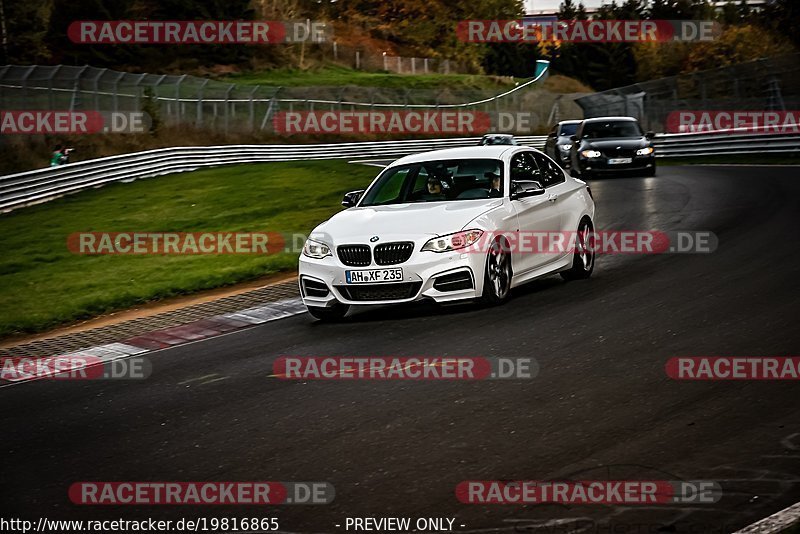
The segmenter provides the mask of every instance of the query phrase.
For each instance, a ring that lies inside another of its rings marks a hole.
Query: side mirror
[[[556,137],[556,133],[553,131],[551,131],[548,135],[547,137],[550,138],[554,138]]]
[[[648,140],[652,140],[655,136],[655,133],[651,131],[647,131],[649,132],[646,132],[645,136]]]
[[[345,194],[341,203],[345,208],[347,208],[355,206],[364,192],[364,190],[355,190],[357,191],[352,191]]]
[[[540,195],[544,194],[545,190],[541,184],[536,181],[529,180],[527,181],[512,181],[511,186],[510,199],[515,200],[521,198]]]
[[[577,142],[579,139],[577,135],[572,135],[571,137],[570,135],[570,140],[574,142]]]

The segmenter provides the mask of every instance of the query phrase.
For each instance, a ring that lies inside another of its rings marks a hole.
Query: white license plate
[[[356,270],[345,270],[346,281],[348,284],[371,283],[402,282],[403,278],[402,268],[394,268],[390,269]]]
[[[628,164],[632,162],[632,158],[611,158],[608,160],[608,164],[612,165],[619,164]]]

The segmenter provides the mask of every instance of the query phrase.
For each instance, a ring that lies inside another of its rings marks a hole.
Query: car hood
[[[472,220],[503,203],[503,199],[483,199],[442,202],[414,203],[367,207],[355,207],[339,212],[314,230],[311,237],[327,235],[332,242],[341,243],[345,241],[368,242],[370,237],[377,236],[384,242],[390,239],[404,238],[408,239],[424,236],[435,236],[459,231]]]
[[[595,148],[600,150],[609,149],[615,149],[620,146],[623,149],[635,149],[647,147],[651,143],[644,137],[638,137],[636,138],[597,139],[585,140],[586,144],[585,146]]]

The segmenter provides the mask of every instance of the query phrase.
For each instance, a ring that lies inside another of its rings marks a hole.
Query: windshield
[[[559,136],[571,136],[575,134],[580,123],[573,123],[571,124],[565,124],[561,125]]]
[[[643,134],[638,122],[632,121],[610,121],[608,122],[597,122],[585,123],[583,131],[583,137],[591,139],[602,138],[614,138],[637,137],[641,137]]]
[[[515,144],[513,137],[507,136],[494,135],[492,136],[484,136],[479,144],[483,145],[511,145]]]
[[[503,184],[502,161],[493,159],[464,159],[460,160],[437,160],[393,167],[385,170],[365,194],[359,207],[408,203],[498,198],[503,196]]]

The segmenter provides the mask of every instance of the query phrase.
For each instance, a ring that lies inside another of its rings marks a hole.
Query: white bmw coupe
[[[566,279],[589,278],[594,268],[594,249],[587,244],[594,230],[595,205],[588,184],[565,173],[560,166],[538,150],[522,146],[475,146],[434,151],[403,157],[385,168],[365,190],[347,193],[342,203],[346,208],[315,228],[304,245],[299,261],[299,282],[302,298],[311,315],[322,320],[340,320],[351,306],[402,303],[428,298],[440,303],[477,298],[488,304],[499,304],[507,299],[511,288],[557,271]],[[554,247],[530,246],[540,235],[567,236],[570,246]]]

